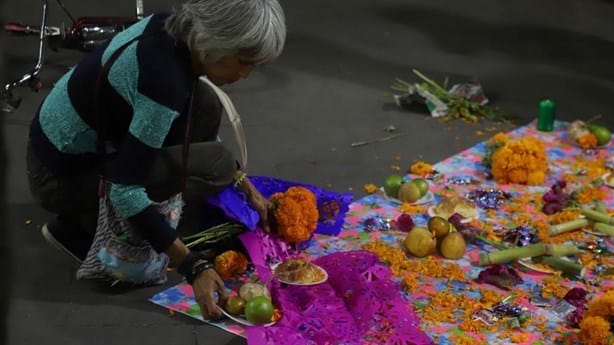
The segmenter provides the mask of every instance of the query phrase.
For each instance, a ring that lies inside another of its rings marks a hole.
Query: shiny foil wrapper
[[[391,219],[385,217],[377,216],[373,216],[363,220],[362,224],[367,232],[383,231],[387,231],[393,229],[393,223]]]
[[[483,209],[499,209],[503,205],[505,201],[511,198],[511,194],[497,189],[493,189],[483,190],[480,189],[469,192],[466,197],[466,198],[474,203],[479,207]]]

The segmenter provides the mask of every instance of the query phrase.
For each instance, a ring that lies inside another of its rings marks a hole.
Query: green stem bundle
[[[186,247],[190,248],[203,243],[214,241],[233,236],[240,233],[245,229],[244,225],[239,223],[235,223],[227,222],[228,223],[223,223],[204,230],[200,232],[183,238],[186,243]],[[190,243],[189,240],[193,240]]]
[[[445,104],[448,108],[448,112],[446,116],[441,119],[448,121],[455,118],[460,118],[472,122],[476,122],[482,117],[492,120],[506,123],[510,122],[501,111],[478,103],[466,98],[452,94],[446,90],[446,85],[442,86],[419,71],[415,69],[411,70],[422,82],[412,84],[397,78],[390,87],[393,89],[405,93],[413,93],[417,90],[431,94]]]
[[[478,263],[480,266],[484,266],[494,264],[505,263],[522,259],[546,255],[556,257],[569,255],[578,253],[579,250],[576,246],[570,245],[535,243],[524,247],[511,248],[489,253],[483,253],[479,255]]]

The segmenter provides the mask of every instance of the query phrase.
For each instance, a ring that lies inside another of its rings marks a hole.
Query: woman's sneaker
[[[70,257],[76,264],[81,265],[86,256],[92,241],[82,238],[84,234],[80,233],[78,231],[67,231],[64,228],[60,227],[56,221],[53,221],[46,224],[44,224],[41,230],[42,234],[46,241],[54,247]]]

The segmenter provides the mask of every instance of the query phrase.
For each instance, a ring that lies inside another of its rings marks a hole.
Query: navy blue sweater
[[[152,166],[156,153],[164,146],[183,143],[184,127],[187,107],[193,83],[196,77],[192,71],[190,53],[186,45],[163,31],[164,21],[168,14],[156,14],[141,20],[89,54],[59,80],[42,104],[30,127],[30,137],[33,150],[42,163],[58,175],[68,176],[89,171],[97,168],[96,141],[96,120],[92,108],[96,79],[103,65],[117,48],[143,33],[154,33],[130,44],[121,54],[109,71],[108,80],[109,86],[100,99],[100,113],[106,123],[107,150],[113,157],[113,163],[105,173],[107,179],[112,182],[109,197],[120,214],[130,222],[157,251],[164,251],[177,237],[177,233],[154,207],[143,186]]]

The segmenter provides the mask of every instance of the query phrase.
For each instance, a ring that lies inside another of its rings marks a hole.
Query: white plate
[[[253,324],[245,319],[239,316],[235,316],[230,314],[221,307],[218,304],[218,309],[227,317],[232,320],[240,324],[247,326],[255,326],[255,324]],[[260,326],[268,327],[274,325],[277,321],[273,322],[271,322]]]
[[[610,188],[614,188],[614,177],[610,171],[602,176],[602,178],[604,182],[604,184]]]
[[[308,283],[293,282],[284,280],[279,278],[274,275],[276,267],[281,263],[278,263],[271,266],[271,268],[273,272],[273,276],[281,282],[288,285],[303,286],[312,286],[316,285],[321,284],[327,281],[328,277],[328,273],[321,267],[315,264],[311,263],[313,265],[323,273],[323,277],[324,278],[319,281]]]
[[[522,259],[517,261],[520,265],[528,269],[538,272],[546,274],[555,274],[555,270],[551,268],[543,268],[540,266],[535,265],[532,261],[531,258],[525,258],[527,259]]]
[[[601,237],[607,237],[608,235],[604,233],[596,231],[592,231],[584,229],[582,231],[585,233],[596,236]]]
[[[461,223],[468,223],[474,220],[475,219],[479,218],[479,214],[477,210],[478,209],[474,209],[475,214],[474,217],[464,218],[461,221]],[[432,206],[428,208],[428,213],[430,217],[438,216],[434,211],[435,206]]]
[[[413,205],[422,205],[432,203],[434,200],[434,194],[430,191],[429,190],[426,194],[415,202],[409,204]],[[399,205],[403,204],[404,202],[396,198],[391,197],[387,196],[383,188],[380,188],[380,190],[385,199]]]

